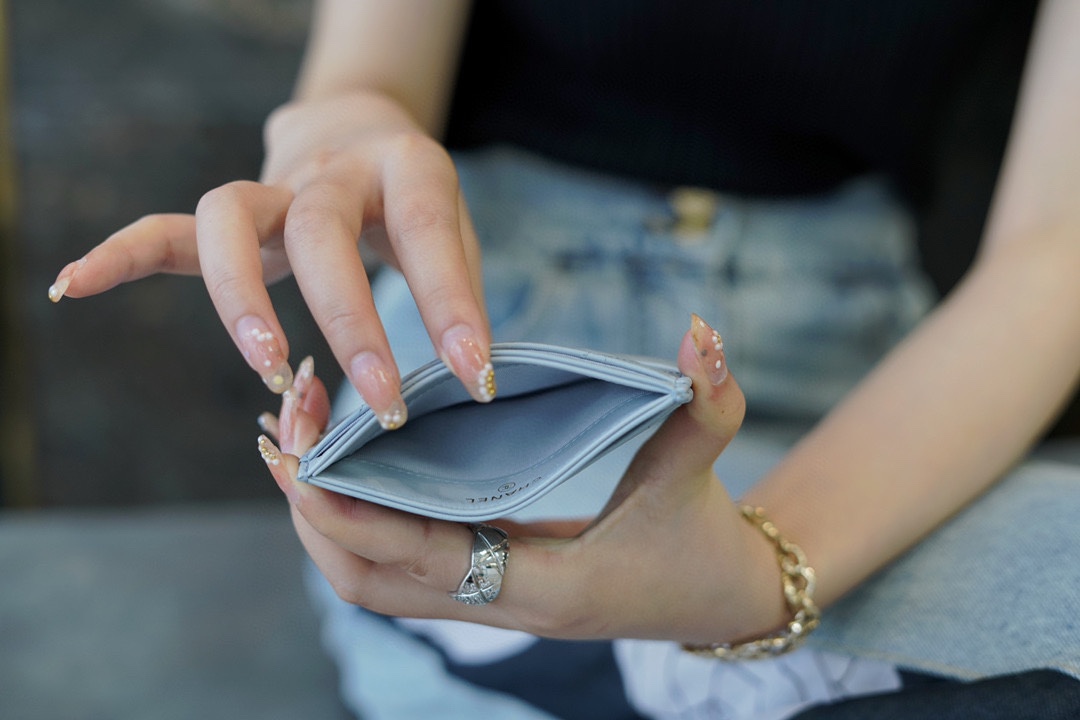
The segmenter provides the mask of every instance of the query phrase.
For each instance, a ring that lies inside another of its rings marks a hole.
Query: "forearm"
[[[1080,326],[1073,310],[1080,306],[1080,283],[1053,267],[1049,258],[1030,257],[1012,264],[1001,258],[976,270],[967,282],[771,473],[746,499],[767,508],[776,525],[801,544],[820,575],[819,598],[825,605],[849,590],[983,491],[1019,457],[1049,420],[1076,381],[1080,348]],[[1080,268],[1078,252],[1066,261]]]
[[[430,134],[438,136],[444,123],[469,7],[467,0],[392,0],[320,0],[316,5],[311,31],[295,94],[297,100],[323,99],[354,90],[376,90],[393,98],[403,105]]]
[[[1080,126],[1080,51],[1071,39],[1080,24],[1080,4],[1050,0],[1043,9],[1005,165],[979,259],[957,290],[746,498],[767,508],[778,526],[803,546],[820,576],[819,599],[824,603],[835,600],[980,494],[1012,465],[1045,427],[1076,384],[1080,365],[1080,216],[1076,201],[1080,186],[1080,148],[1075,129]]]

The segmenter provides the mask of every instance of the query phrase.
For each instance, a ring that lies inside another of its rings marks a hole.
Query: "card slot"
[[[632,414],[634,405],[648,405],[657,395],[588,378],[555,388],[497,401],[498,407],[473,403],[450,406],[410,421],[402,429],[381,435],[339,461],[325,475],[355,477],[365,485],[375,484],[379,477],[393,476],[395,482],[407,475],[414,491],[423,491],[421,484],[440,485],[450,484],[480,485],[506,479],[544,479],[546,467],[564,467],[567,457],[611,416]]]

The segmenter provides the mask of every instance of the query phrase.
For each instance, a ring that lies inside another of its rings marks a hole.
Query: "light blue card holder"
[[[498,384],[497,398],[489,404],[475,403],[442,362],[435,360],[404,377],[401,390],[410,419],[399,430],[385,431],[366,404],[332,428],[300,461],[300,480],[351,496],[433,518],[470,522],[505,516],[522,509],[630,439],[659,425],[678,407],[692,399],[691,380],[668,363],[534,343],[498,343],[492,346],[491,357]]]

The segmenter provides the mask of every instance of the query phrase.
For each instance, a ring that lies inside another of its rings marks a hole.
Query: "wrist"
[[[786,538],[765,516],[762,509],[744,504],[740,512],[747,522],[743,524],[746,550],[743,556],[747,561],[741,607],[743,622],[736,631],[727,633],[730,639],[706,644],[688,643],[683,646],[689,652],[724,660],[739,660],[756,659],[783,654],[798,647],[819,624],[820,613],[813,599],[816,577],[800,547]]]

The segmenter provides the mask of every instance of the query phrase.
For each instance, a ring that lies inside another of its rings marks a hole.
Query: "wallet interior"
[[[605,422],[612,415],[620,418],[649,417],[648,407],[657,401],[657,393],[567,373],[565,382],[539,389],[500,396],[490,404],[462,402],[432,409],[408,421],[401,429],[379,435],[321,472],[325,479],[344,481],[362,479],[363,487],[397,496],[418,496],[453,506],[490,502],[541,487],[551,474],[566,471],[568,465],[596,457],[595,448],[617,444],[619,439],[607,436],[614,432],[626,434],[626,424]]]

